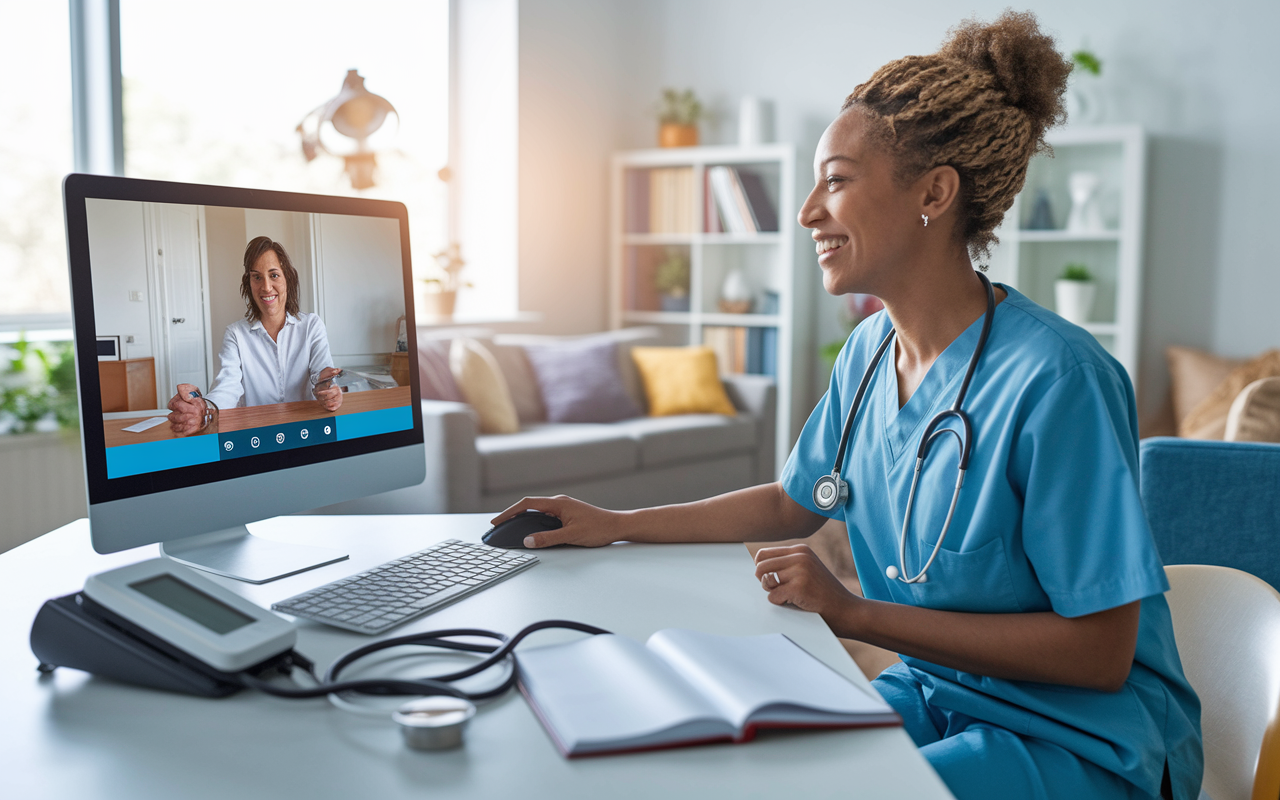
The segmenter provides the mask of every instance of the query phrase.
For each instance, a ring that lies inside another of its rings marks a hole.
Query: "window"
[[[0,30],[6,31],[6,43],[0,50],[0,74],[5,75],[5,111],[0,116],[0,242],[0,333],[43,327],[67,328],[70,308],[61,196],[61,178],[73,168],[68,4],[64,2],[17,2],[0,4]]]
[[[398,200],[408,206],[415,271],[421,277],[430,271],[431,255],[447,245],[447,185],[436,176],[448,162],[449,29],[447,0],[280,3],[264,3],[259,0],[225,0],[216,4],[175,3],[170,0],[122,0],[120,13],[126,176]],[[359,192],[352,188],[340,158],[322,154],[309,164],[304,160],[297,126],[308,113],[337,94],[349,69],[358,69],[368,90],[389,100],[399,113],[371,141],[377,151],[376,187]]]

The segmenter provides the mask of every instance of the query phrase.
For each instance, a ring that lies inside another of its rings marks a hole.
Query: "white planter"
[[[1055,285],[1055,303],[1057,313],[1069,322],[1078,325],[1083,325],[1089,322],[1097,287],[1095,283],[1090,281],[1056,280]]]

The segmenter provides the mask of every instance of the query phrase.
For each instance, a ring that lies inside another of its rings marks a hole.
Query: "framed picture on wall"
[[[121,347],[121,337],[117,335],[113,336],[97,336],[97,347],[98,361],[117,361],[122,360]]]

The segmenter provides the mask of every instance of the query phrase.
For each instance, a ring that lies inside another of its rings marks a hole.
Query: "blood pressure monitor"
[[[226,672],[234,672],[245,669],[292,648],[296,640],[296,632],[293,624],[217,584],[189,568],[165,558],[158,558],[94,575],[87,579],[83,592],[91,600],[216,669]]]
[[[48,601],[38,614],[31,635],[31,644],[44,672],[64,665],[140,685],[211,696],[227,695],[244,686],[236,674],[289,657],[297,637],[294,624],[232,592],[195,571],[166,558],[157,558],[88,577],[82,592]]]

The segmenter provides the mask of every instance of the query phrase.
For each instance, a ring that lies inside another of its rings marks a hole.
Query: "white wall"
[[[127,358],[144,358],[154,356],[151,339],[150,310],[142,203],[129,201],[90,199],[86,201],[86,211],[93,290],[95,325],[98,335],[120,335],[123,356]],[[131,292],[137,292],[138,300],[130,300]],[[125,343],[128,336],[134,336],[133,343]]]
[[[398,318],[406,312],[398,220],[394,219],[325,214],[316,216],[319,270],[323,284],[321,315],[326,325],[335,366],[357,366],[371,363],[367,356],[387,355],[395,350]]]
[[[521,307],[544,313],[546,330],[588,330],[604,327],[605,292],[607,155],[612,149],[654,145],[653,105],[662,86],[693,87],[715,115],[702,131],[707,144],[735,141],[737,100],[748,93],[775,101],[778,139],[797,143],[805,160],[846,94],[880,65],[903,55],[933,52],[959,18],[970,13],[991,20],[1005,8],[1008,0],[975,0],[964,6],[937,0],[898,4],[842,0],[523,0],[520,4],[520,225]],[[1280,4],[1267,0],[1234,0],[1222,3],[1185,0],[1081,0],[1068,4],[1031,0],[1018,6],[1034,10],[1065,51],[1088,45],[1104,62],[1103,88],[1111,99],[1108,121],[1142,123],[1151,134],[1140,391],[1144,412],[1158,406],[1168,389],[1162,349],[1169,344],[1191,345],[1241,357],[1280,344],[1280,258],[1269,236],[1280,209],[1272,189],[1280,175],[1280,151],[1273,145],[1280,118],[1280,72],[1271,63],[1274,32],[1280,28]],[[819,296],[818,342],[840,335],[833,299]],[[799,265],[817,269],[811,252]]]

